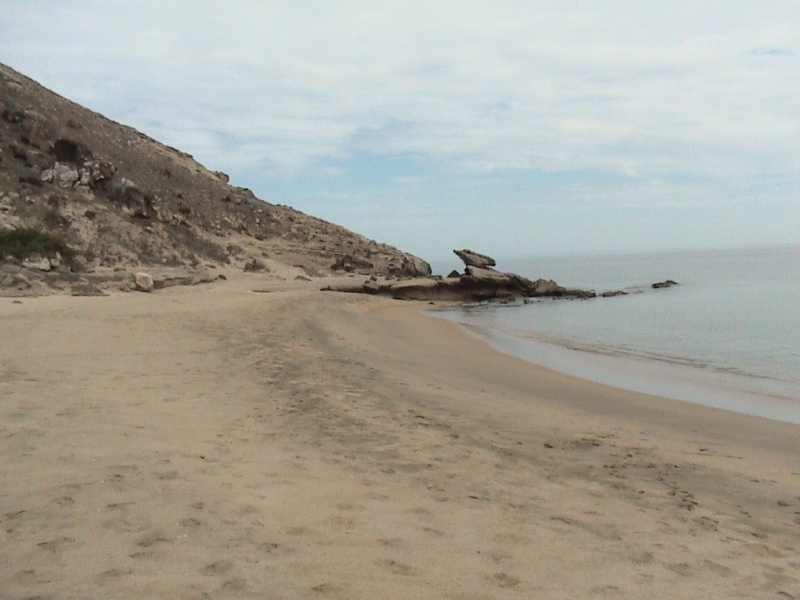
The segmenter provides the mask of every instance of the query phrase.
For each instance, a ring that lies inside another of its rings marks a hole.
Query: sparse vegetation
[[[19,260],[28,258],[35,254],[52,258],[58,252],[64,260],[68,261],[75,256],[75,251],[59,236],[49,232],[28,228],[21,228],[11,231],[0,232],[0,257],[11,256]]]

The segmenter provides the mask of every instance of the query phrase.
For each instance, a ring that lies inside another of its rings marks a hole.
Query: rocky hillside
[[[14,230],[34,237],[40,234],[74,252],[74,257],[42,256],[47,252],[37,247],[12,254],[0,241],[0,263],[19,266],[50,258],[54,269],[74,271],[110,268],[118,271],[150,266],[184,268],[224,266],[267,270],[272,261],[302,269],[308,276],[325,275],[338,271],[401,277],[430,274],[430,266],[418,258],[288,207],[261,201],[248,189],[230,185],[225,174],[208,170],[189,155],[162,144],[133,129],[117,123],[61,97],[4,65],[0,65],[0,240]]]

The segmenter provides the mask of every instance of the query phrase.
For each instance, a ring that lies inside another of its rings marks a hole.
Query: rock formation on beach
[[[383,295],[399,299],[438,301],[473,302],[493,300],[510,300],[523,298],[554,297],[589,298],[596,296],[593,292],[566,289],[551,280],[539,279],[534,281],[513,273],[500,272],[488,266],[497,264],[493,258],[466,249],[453,251],[465,264],[464,274],[453,272],[445,278],[431,276],[397,281],[372,279],[361,282],[345,282],[328,286],[325,290]]]
[[[0,293],[42,293],[53,288],[74,288],[107,271],[112,278],[124,271],[127,284],[133,290],[135,272],[148,272],[154,268],[175,269],[193,280],[192,270],[203,280],[205,271],[223,266],[241,268],[254,263],[289,265],[304,277],[345,273],[405,277],[430,275],[430,266],[419,258],[285,206],[261,201],[248,189],[231,185],[226,174],[207,169],[187,154],[160,143],[131,128],[109,120],[50,91],[0,63]],[[9,232],[22,231],[28,240],[47,235],[72,251],[68,258],[45,250],[44,246],[17,246],[10,252]]]
[[[626,296],[628,292],[621,290],[610,290],[599,294],[591,290],[570,289],[562,286],[551,280],[543,279],[531,280],[517,274],[498,271],[490,267],[496,265],[496,261],[491,257],[466,249],[453,251],[465,264],[464,274],[453,271],[444,278],[436,276],[409,278],[399,280],[383,279],[374,276],[366,280],[341,281],[330,284],[323,289],[327,291],[334,291],[389,296],[397,299],[454,302],[508,301],[547,298],[589,299],[598,297],[607,298]],[[655,289],[678,285],[674,281],[669,280],[650,286]]]

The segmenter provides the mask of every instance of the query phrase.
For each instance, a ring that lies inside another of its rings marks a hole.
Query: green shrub
[[[9,255],[19,260],[27,258],[34,254],[38,254],[45,257],[52,257],[58,252],[67,262],[75,255],[75,251],[59,236],[49,232],[26,228],[21,228],[11,231],[0,232],[0,259]]]

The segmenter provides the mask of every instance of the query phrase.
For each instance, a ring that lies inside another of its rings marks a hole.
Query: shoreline
[[[795,309],[800,280],[793,266],[798,258],[797,247],[778,247],[765,250],[741,249],[719,252],[629,254],[612,257],[590,256],[516,260],[507,267],[526,276],[536,272],[592,290],[615,289],[639,281],[642,292],[606,302],[578,303],[535,303],[530,307],[493,308],[457,311],[445,317],[473,328],[499,349],[565,373],[632,390],[799,424],[800,420],[800,387],[797,338],[800,326]],[[674,290],[653,292],[645,282],[667,277],[681,282]]]
[[[755,377],[694,368],[690,365],[674,364],[667,361],[639,356],[569,347],[555,343],[531,338],[523,338],[488,328],[459,322],[457,318],[447,314],[447,310],[426,310],[427,315],[453,323],[469,335],[484,341],[495,350],[562,374],[630,391],[782,422],[800,424],[800,401],[788,396],[795,390],[790,383],[778,381],[758,381],[762,387],[758,390],[753,387]]]
[[[312,284],[275,283],[267,277],[232,274],[227,281],[210,286],[96,298],[0,299],[0,322],[9,343],[0,346],[0,471],[5,475],[0,497],[0,585],[8,597],[126,597],[433,598],[452,599],[602,597],[791,597],[800,589],[800,446],[798,426],[633,393],[559,374],[493,350],[449,322],[423,315],[418,304],[364,296],[318,292]]]

